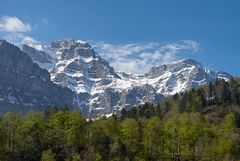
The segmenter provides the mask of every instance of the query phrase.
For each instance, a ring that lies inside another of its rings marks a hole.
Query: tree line
[[[180,94],[176,94],[156,105],[146,103],[146,104],[127,110],[123,109],[119,114],[113,114],[110,118],[103,117],[94,121],[90,120],[86,120],[79,110],[69,111],[67,109],[61,110],[54,108],[48,108],[43,112],[30,112],[24,115],[10,112],[0,117],[0,160],[19,161],[23,160],[30,161],[105,161],[168,161],[172,160],[179,161],[189,161],[193,160],[204,161],[216,161],[227,160],[240,161],[240,85],[237,79],[232,79],[229,81],[217,80],[215,84],[211,83],[200,88],[190,90]]]

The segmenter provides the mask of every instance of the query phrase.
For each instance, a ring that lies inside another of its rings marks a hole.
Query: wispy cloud
[[[104,59],[108,60],[113,67],[117,70],[129,73],[137,73],[139,74],[147,72],[152,66],[171,62],[177,60],[179,53],[186,53],[184,52],[196,53],[199,49],[199,45],[197,42],[190,40],[184,40],[178,42],[166,44],[154,43],[138,43],[124,44],[118,45],[109,43],[101,42],[90,42],[96,50]],[[40,43],[31,37],[31,33],[36,29],[32,27],[29,23],[22,21],[20,18],[8,16],[0,17],[0,34],[1,38],[5,39],[17,45],[26,44],[35,47],[40,50],[41,48]],[[47,19],[42,19],[43,23],[48,23]]]
[[[34,30],[32,26],[28,23],[23,21],[17,17],[5,16],[1,17],[0,18],[0,37],[3,39],[5,39],[10,42],[16,45],[28,44],[31,45],[39,44],[40,43],[30,36],[33,30]]]
[[[117,70],[129,73],[137,73],[139,74],[147,72],[153,65],[165,64],[178,59],[178,53],[182,53],[187,52],[196,53],[199,49],[199,45],[197,42],[190,40],[184,40],[174,43],[167,44],[153,43],[138,43],[132,44],[116,45],[108,43],[102,42],[94,42],[93,46],[102,57],[108,60],[113,67]]]
[[[32,28],[30,24],[22,22],[19,18],[15,17],[5,16],[3,17],[1,17],[0,22],[0,31],[4,32],[17,33],[24,33],[32,31]]]

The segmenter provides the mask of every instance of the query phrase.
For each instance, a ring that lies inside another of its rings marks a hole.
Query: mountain
[[[1,108],[0,113],[4,113],[8,111],[19,111],[23,112],[31,110],[41,110],[48,106],[56,106],[63,107],[66,105],[72,107],[74,96],[73,92],[67,88],[63,88],[58,86],[51,81],[50,75],[48,71],[39,67],[37,64],[35,64],[27,54],[23,52],[17,47],[11,44],[4,40],[0,40],[0,106]]]
[[[207,83],[215,81],[217,79],[224,79],[228,80],[232,77],[230,74],[223,72],[216,72],[208,69],[195,60],[190,59],[186,59],[162,65],[154,66],[146,73],[141,75],[129,74],[121,72],[116,72],[109,64],[106,60],[102,59],[88,43],[78,40],[62,40],[53,42],[49,45],[42,45],[40,49],[30,45],[23,45],[22,50],[28,54],[32,59],[36,63],[42,68],[47,69],[51,75],[51,80],[60,86],[70,88],[75,93],[76,97],[74,101],[74,106],[81,108],[84,114],[88,117],[98,117],[102,115],[109,115],[123,108],[127,108],[128,109],[136,105],[142,104],[146,102],[157,103],[164,98],[186,90],[193,87],[197,87]]]

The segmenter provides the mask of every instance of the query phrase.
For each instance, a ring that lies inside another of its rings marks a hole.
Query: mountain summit
[[[215,81],[217,79],[230,79],[231,75],[224,72],[217,72],[207,69],[200,63],[192,59],[185,59],[167,64],[154,66],[146,73],[141,75],[129,74],[121,72],[117,72],[111,67],[107,61],[101,58],[87,42],[76,40],[61,40],[52,42],[50,45],[42,46],[41,50],[27,45],[23,45],[22,50],[28,54],[32,59],[36,63],[42,68],[47,69],[51,75],[51,80],[60,86],[69,88],[76,94],[75,106],[81,108],[85,115],[89,117],[98,117],[98,116],[111,114],[123,108],[130,108],[136,105],[142,104],[146,102],[157,103],[163,98],[186,90],[193,87],[197,87],[207,83]]]

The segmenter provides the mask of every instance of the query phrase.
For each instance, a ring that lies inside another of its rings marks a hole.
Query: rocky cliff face
[[[39,67],[37,64],[35,64],[27,54],[23,52],[17,47],[3,40],[0,40],[0,108],[1,113],[8,111],[23,111],[32,109],[35,110],[42,110],[42,108],[49,106],[56,106],[63,107],[65,104],[72,108],[73,99],[73,95],[72,91],[66,88],[59,87],[51,81],[50,75],[48,71]]]
[[[165,97],[167,97],[179,92],[182,92],[192,87],[196,87],[215,80],[219,78],[228,80],[232,76],[227,73],[212,71],[204,67],[197,61],[190,59],[186,59],[168,64],[156,66],[152,67],[146,74],[140,75],[121,73],[115,72],[108,62],[100,57],[88,43],[77,40],[63,40],[52,42],[49,46],[44,46],[44,50],[40,51],[39,50],[33,51],[22,49],[37,63],[43,68],[47,69],[50,72],[52,81],[60,86],[70,88],[77,96],[74,102],[77,107],[81,108],[85,115],[89,117],[98,117],[102,115],[107,115],[117,111],[123,108],[130,108],[136,105],[142,104],[146,102],[157,103]],[[38,62],[34,53],[40,53],[42,52],[47,53],[49,61],[42,62]]]

